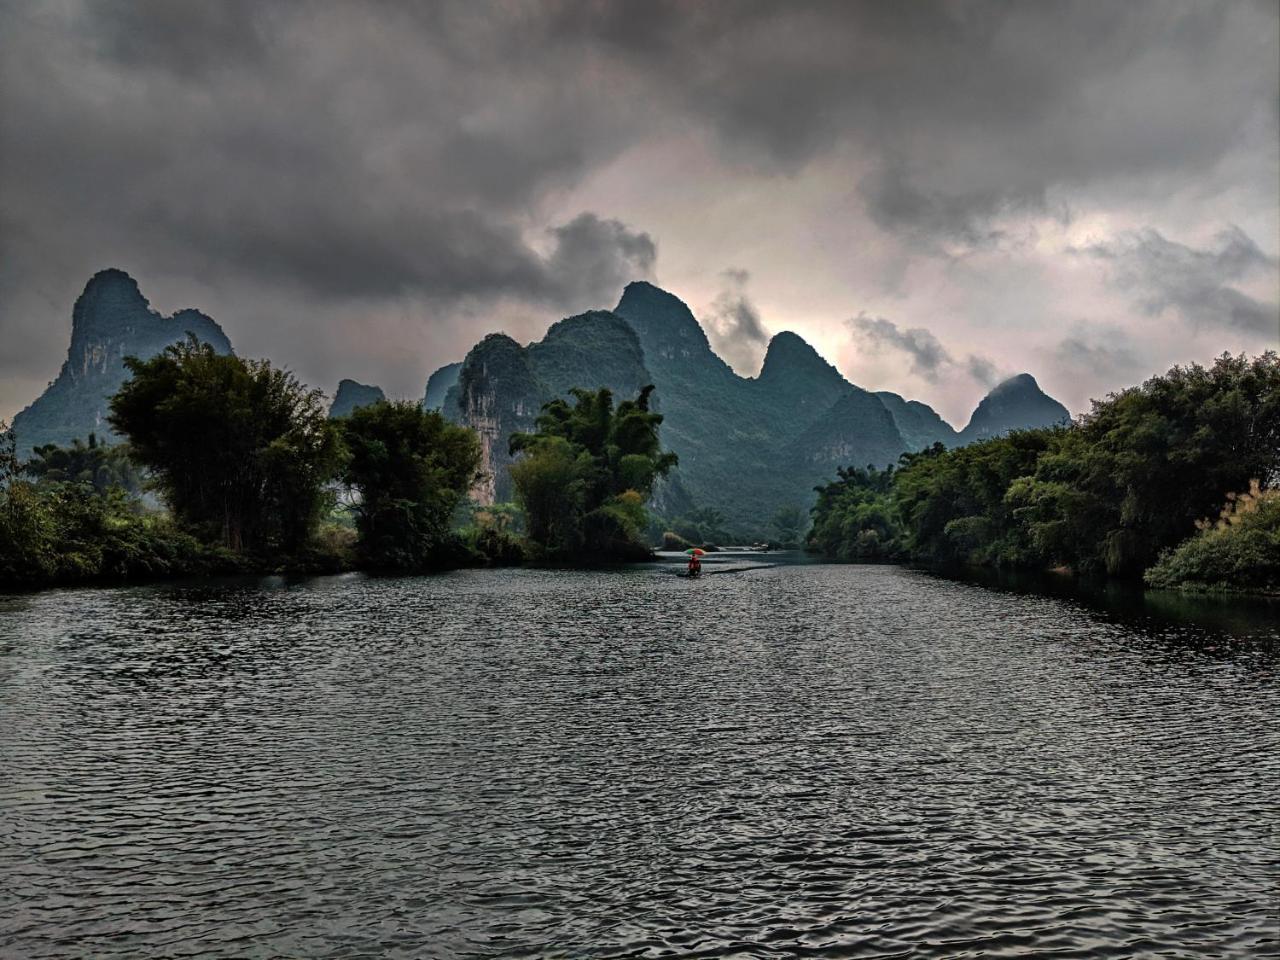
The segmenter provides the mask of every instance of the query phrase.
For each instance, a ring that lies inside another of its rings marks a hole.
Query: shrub
[[[1230,590],[1280,591],[1280,490],[1262,490],[1255,480],[1248,492],[1231,496],[1216,521],[1201,520],[1196,534],[1178,546],[1165,552],[1145,576],[1146,583],[1151,587]]]

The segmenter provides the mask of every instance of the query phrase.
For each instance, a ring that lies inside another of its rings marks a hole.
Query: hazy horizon
[[[1184,362],[1276,348],[1280,335],[1280,12],[1266,2],[1090,4],[627,4],[527,3],[430,5],[60,3],[0,3],[0,418],[10,418],[43,390],[65,359],[73,303],[92,273],[110,266],[126,270],[161,314],[192,306],[215,318],[241,354],[268,357],[330,393],[343,376],[418,397],[430,372],[498,329],[527,343],[565,315],[614,306],[627,280],[649,279],[688,302],[720,354],[743,376],[756,375],[769,336],[794,330],[857,385],[925,401],[959,427],[994,381],[1025,371],[1077,414],[1093,399]]]

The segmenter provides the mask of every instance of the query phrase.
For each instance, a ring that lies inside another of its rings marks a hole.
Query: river
[[[0,957],[45,957],[1249,957],[1276,950],[1280,820],[1280,648],[1273,608],[1220,604],[1198,618],[1179,605],[1118,609],[1077,598],[1011,591],[895,567],[784,565],[688,581],[658,563],[596,573],[523,569],[395,579],[354,575],[52,591],[0,599]]]

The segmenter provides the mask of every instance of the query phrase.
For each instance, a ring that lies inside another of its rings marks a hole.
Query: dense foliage
[[[354,506],[361,558],[369,565],[386,568],[415,569],[439,565],[456,550],[450,521],[476,475],[480,460],[479,444],[473,431],[447,422],[438,412],[423,411],[417,403],[384,401],[357,408],[339,422],[346,453],[341,479],[360,495]]]
[[[892,560],[906,557],[934,563],[971,563],[1013,567],[1067,567],[1083,573],[1136,578],[1161,554],[1194,533],[1197,518],[1214,512],[1226,494],[1258,479],[1261,491],[1280,484],[1280,361],[1273,352],[1254,358],[1222,356],[1211,367],[1183,366],[1094,404],[1092,410],[1067,429],[1025,431],[951,451],[938,446],[903,458],[897,471],[841,470],[838,479],[819,490],[810,547],[832,558],[851,560]]]
[[[635,400],[625,400],[615,409],[611,390],[571,390],[574,404],[559,399],[545,405],[536,422],[537,432],[513,434],[510,445],[511,453],[520,455],[510,469],[517,500],[525,514],[527,538],[538,554],[549,559],[567,559],[581,556],[619,559],[648,555],[644,534],[647,518],[645,505],[657,480],[676,464],[676,455],[662,451],[658,431],[663,418],[649,409],[652,386],[643,388]]]
[[[454,514],[476,472],[480,452],[475,435],[409,403],[379,403],[339,422],[327,419],[320,395],[268,363],[221,354],[191,338],[146,361],[125,360],[132,376],[111,400],[111,424],[129,440],[128,445],[104,446],[93,437],[64,447],[42,445],[27,464],[19,464],[12,432],[4,432],[0,460],[0,583],[25,585],[82,580],[119,580],[222,571],[343,569],[358,560],[369,566],[411,568],[490,560],[485,548],[509,558],[509,537],[479,536],[476,544],[465,544],[450,530]],[[139,495],[144,475],[169,512],[150,507]]]
[[[650,540],[663,542],[665,548],[682,549],[689,545],[709,546],[725,543],[733,538],[727,529],[726,516],[719,510],[709,505],[690,509],[678,516],[670,517],[655,516],[651,518]],[[666,534],[672,535],[667,539]]]
[[[813,523],[808,539],[809,548],[831,559],[852,562],[889,562],[904,558],[903,531],[892,495],[894,474],[892,466],[882,471],[870,466],[865,469],[840,467],[837,480],[818,489],[818,499],[812,511]],[[936,457],[942,449],[939,444],[933,453]]]
[[[17,457],[13,435],[0,424],[0,583],[22,585],[90,580],[124,580],[187,573],[237,570],[236,557],[203,545],[165,517],[146,513],[121,484],[103,483],[103,472],[51,469],[47,464],[83,461],[91,445],[80,443],[66,449],[44,445],[36,470],[38,481],[27,480]]]
[[[271,364],[219,353],[191,337],[148,360],[126,359],[131,376],[112,399],[110,423],[129,441],[133,457],[148,470],[176,519],[203,540],[218,540],[231,551],[267,553],[296,551],[307,543],[331,497],[326,483],[336,472],[339,454],[336,432],[327,418],[321,391],[305,389],[289,372],[273,368]]]
[[[87,442],[75,437],[69,447],[47,444],[35,447],[31,458],[24,465],[25,473],[36,478],[40,484],[65,483],[88,484],[100,495],[116,487],[131,495],[141,494],[143,486],[143,474],[130,457],[127,445],[99,443],[95,434],[90,432]]]
[[[1280,489],[1262,490],[1256,480],[1250,490],[1230,497],[1216,522],[1200,521],[1198,533],[1175,548],[1166,552],[1145,574],[1146,583],[1153,587],[1241,590],[1280,592]]]

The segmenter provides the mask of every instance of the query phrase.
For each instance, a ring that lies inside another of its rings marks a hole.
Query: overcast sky
[[[1280,20],[1275,2],[1120,2],[564,2],[11,2],[0,0],[0,417],[10,417],[55,376],[67,348],[72,303],[93,271],[112,265],[129,271],[162,313],[193,305],[216,318],[242,355],[267,356],[329,392],[344,375],[418,398],[429,373],[495,329],[533,340],[562,315],[614,305],[627,280],[648,277],[686,300],[738,372],[754,376],[772,333],[796,330],[857,384],[925,400],[959,425],[994,379],[1027,370],[1076,413],[1105,393],[1182,362],[1277,347],[1280,336]]]

